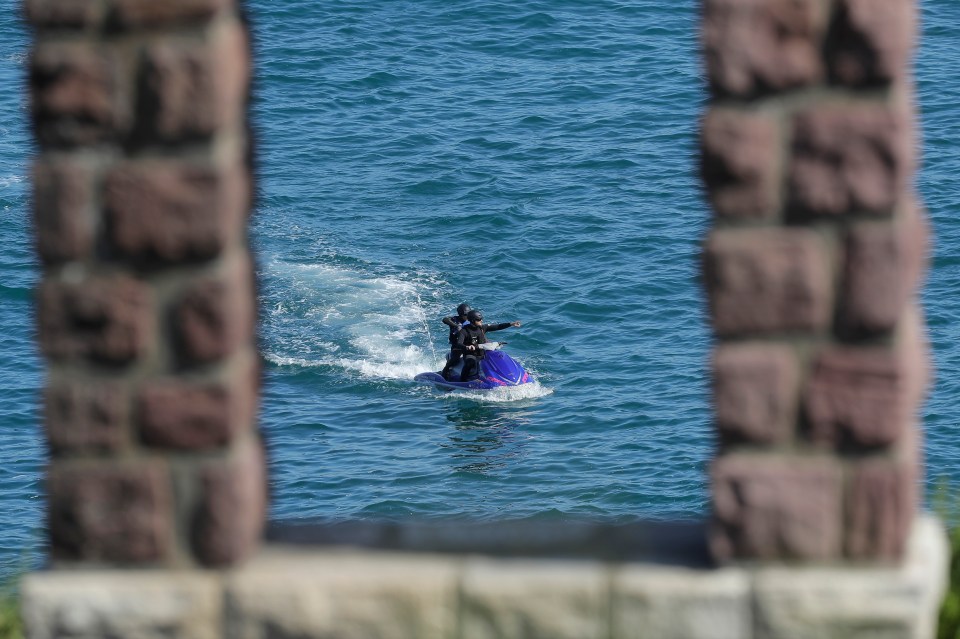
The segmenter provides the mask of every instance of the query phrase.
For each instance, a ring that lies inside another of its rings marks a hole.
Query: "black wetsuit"
[[[459,350],[463,353],[464,362],[460,381],[465,382],[477,376],[479,372],[479,360],[483,359],[485,351],[480,348],[470,351],[466,350],[467,345],[476,347],[487,342],[486,332],[498,331],[510,327],[512,323],[507,322],[496,324],[486,324],[479,326],[467,324],[457,333],[457,345],[455,350]]]
[[[461,320],[459,316],[443,317],[442,322],[450,328],[449,341],[451,347],[451,351],[447,358],[447,362],[440,374],[446,379],[448,377],[449,371],[459,363],[462,357],[463,353],[457,346],[457,336],[466,320]]]

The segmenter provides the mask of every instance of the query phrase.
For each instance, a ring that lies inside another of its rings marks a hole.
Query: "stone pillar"
[[[240,560],[257,547],[265,515],[265,460],[256,424],[259,366],[255,342],[254,271],[246,233],[253,189],[246,109],[249,91],[250,47],[247,29],[234,0],[24,0],[24,14],[36,33],[30,65],[31,115],[39,151],[33,169],[35,231],[43,277],[37,293],[38,340],[49,367],[42,406],[51,459],[47,475],[49,545],[55,565],[72,562],[149,566],[228,565]]]
[[[719,450],[711,471],[713,507],[710,545],[717,560],[752,559],[891,561],[900,559],[916,513],[921,476],[919,408],[927,381],[928,354],[917,291],[924,267],[928,229],[924,211],[913,194],[912,180],[916,159],[913,91],[910,66],[917,11],[914,0],[703,0],[702,44],[711,97],[701,128],[701,168],[714,223],[703,250],[703,272],[715,342],[712,365],[715,418]]]

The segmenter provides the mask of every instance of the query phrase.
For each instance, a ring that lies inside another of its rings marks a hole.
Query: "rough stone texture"
[[[771,91],[778,91],[811,85],[820,80],[824,74],[820,48],[826,26],[825,5],[817,0],[704,0],[702,35],[704,54],[711,87],[716,94],[744,97]]]
[[[799,363],[791,348],[782,345],[756,343],[721,345],[715,350],[713,364],[713,394],[717,428],[724,443],[781,444],[792,440],[799,397]]]
[[[39,340],[45,355],[56,360],[85,357],[112,364],[125,364],[148,352],[154,332],[154,313],[151,293],[144,283],[126,275],[106,275],[73,282],[46,279],[41,283],[38,293]]]
[[[86,258],[92,253],[94,239],[94,213],[91,200],[93,196],[92,172],[80,162],[60,160],[41,160],[35,164],[33,171],[33,209],[38,253],[43,261],[50,264]]]
[[[301,552],[268,550],[228,577],[226,589],[226,636],[232,639],[286,639],[314,637],[405,639],[443,639],[456,636],[457,561],[426,555],[401,555],[374,552],[362,553],[340,550]]]
[[[701,172],[714,212],[721,218],[769,219],[775,216],[779,209],[781,158],[779,124],[773,116],[761,113],[748,113],[726,109],[711,109],[702,123],[701,150]]]
[[[872,460],[859,462],[853,467],[847,491],[847,516],[845,536],[845,550],[848,557],[855,559],[899,560],[903,555],[917,507],[919,486],[912,464],[913,459],[903,460]]]
[[[841,324],[845,333],[857,337],[893,332],[909,300],[914,294],[925,268],[929,233],[925,217],[917,206],[910,206],[903,219],[893,223],[859,223],[850,227],[846,241],[846,259],[841,300]]]
[[[137,413],[142,440],[149,446],[186,450],[210,450],[226,446],[241,433],[251,432],[254,426],[257,388],[250,375],[235,374],[230,378],[215,382],[199,382],[181,381],[174,378],[146,382],[138,394]]]
[[[857,105],[831,105],[815,107],[801,113],[795,118],[789,183],[791,208],[797,215],[832,216],[853,213],[890,214],[903,192],[913,167],[912,132],[907,114],[898,109],[870,104]]]
[[[704,248],[704,275],[714,331],[721,336],[767,333],[823,331],[831,326],[833,299],[829,254],[823,241],[815,232],[803,229],[732,229],[713,231]]]
[[[528,639],[535,638],[566,639],[602,639],[610,636],[610,619],[607,601],[609,594],[609,578],[598,564],[560,562],[477,559],[466,561],[461,586],[461,613],[460,626],[462,639]]]
[[[54,454],[58,455],[94,451],[117,451],[126,445],[129,438],[127,428],[129,420],[129,397],[123,385],[103,380],[97,381],[88,380],[63,383],[54,383],[48,386],[44,394],[44,421],[47,439]]]
[[[171,42],[158,42],[147,49],[141,100],[140,129],[146,137],[171,142],[210,137],[219,130],[240,127],[243,121],[249,77],[249,49],[245,32],[238,23],[220,31],[213,42],[189,47]]]
[[[216,256],[232,241],[239,239],[246,217],[248,189],[245,172],[238,167],[229,170],[167,162],[143,162],[120,166],[108,175],[105,194],[108,224],[108,236],[113,248],[123,256],[139,261],[159,261],[168,263],[208,259]]]
[[[118,61],[112,54],[81,43],[50,43],[36,46],[31,60],[30,83],[32,92],[31,104],[35,133],[41,145],[81,145],[119,139],[129,124],[129,110],[124,102],[120,86]]]
[[[773,559],[826,560],[839,557],[841,549],[842,473],[838,462],[830,458],[796,457],[769,454],[761,455],[731,454],[715,459],[712,470],[713,518],[710,534],[710,544],[713,555],[722,563],[736,558]]]
[[[755,639],[848,639],[852,638],[889,639],[934,639],[938,609],[946,586],[948,548],[944,532],[938,522],[930,518],[916,519],[907,557],[900,567],[883,568],[787,567],[760,569],[754,577]]]
[[[259,544],[266,515],[267,493],[266,462],[263,449],[259,442],[248,442],[227,459],[205,464],[200,471],[200,498],[193,524],[193,544],[197,558],[205,565],[218,566],[235,564],[249,557]]]
[[[178,355],[188,363],[208,363],[224,358],[238,349],[241,345],[253,343],[256,317],[253,267],[248,259],[234,259],[216,276],[199,279],[189,287],[176,303],[174,314],[175,331],[178,338]]]
[[[24,0],[23,7],[25,18],[34,26],[40,28],[73,29],[82,29],[94,27],[99,24],[103,17],[104,3],[88,0]]]
[[[835,25],[827,46],[831,77],[835,82],[852,87],[887,83],[904,79],[908,72],[908,64],[916,29],[916,16],[915,5],[912,0],[839,0]]]
[[[88,571],[79,572],[67,571],[37,572],[27,575],[22,582],[21,607],[28,638],[33,639],[91,639],[95,638],[138,639],[222,639],[222,587],[216,575],[202,572],[144,571]]]
[[[170,480],[165,465],[142,460],[124,465],[104,463],[53,463],[48,474],[48,523],[52,554],[55,559],[139,563],[160,561],[168,557],[173,525],[172,517]]]
[[[743,639],[751,637],[750,581],[746,571],[728,568],[713,571],[705,570],[689,570],[677,567],[642,564],[626,564],[614,569],[611,606],[613,627],[611,636],[617,639]]]
[[[115,10],[114,18],[120,27],[127,28],[156,27],[179,23],[188,23],[209,19],[222,10],[235,5],[235,0],[167,0],[160,2],[153,0],[112,0]]]
[[[909,391],[909,350],[920,349],[920,344],[911,344],[897,351],[881,348],[853,348],[835,347],[824,350],[816,357],[806,391],[804,403],[812,441],[818,444],[829,446],[868,448],[888,446],[898,441],[912,424],[912,414],[916,407],[916,400]]]

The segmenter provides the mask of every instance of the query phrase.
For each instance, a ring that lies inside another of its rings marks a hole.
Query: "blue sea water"
[[[705,368],[710,342],[697,273],[698,249],[710,221],[695,175],[695,131],[705,97],[697,53],[697,3],[644,0],[464,0],[277,2],[251,0],[257,61],[253,115],[259,138],[259,197],[251,234],[258,255],[262,310],[261,339],[266,368],[262,426],[269,440],[273,519],[518,518],[686,518],[702,516],[707,506],[705,467],[713,451]],[[39,273],[31,245],[27,178],[32,154],[22,89],[29,36],[16,20],[13,0],[0,0],[0,222],[5,240],[0,256],[0,422],[4,430],[0,461],[0,577],[35,561],[42,539],[44,450],[38,427],[37,397],[44,375],[35,346],[31,292]],[[917,182],[939,236],[924,297],[938,370],[936,386],[924,411],[929,484],[942,477],[960,481],[953,442],[958,434],[958,318],[960,162],[956,153],[960,6],[950,0],[924,1],[924,36],[918,59],[918,93],[923,113],[924,163]],[[416,372],[440,368],[447,334],[439,319],[464,300],[482,309],[491,321],[522,320],[523,326],[497,334],[540,381],[532,388],[488,396],[447,395],[411,382]]]

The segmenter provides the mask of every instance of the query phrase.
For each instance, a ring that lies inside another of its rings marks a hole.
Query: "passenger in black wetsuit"
[[[484,356],[485,352],[480,345],[487,343],[486,333],[505,329],[509,327],[521,327],[521,322],[517,321],[487,325],[483,325],[483,314],[478,310],[471,310],[467,315],[469,323],[463,326],[457,335],[457,346],[463,353],[464,362],[460,382],[467,382],[479,375],[479,362]]]
[[[461,360],[463,353],[457,346],[457,336],[464,324],[468,323],[467,314],[473,309],[466,303],[462,303],[457,308],[457,315],[449,317],[443,318],[442,322],[448,326],[450,330],[449,335],[449,341],[451,350],[441,374],[445,379],[449,379],[449,375],[452,368],[456,366]]]

